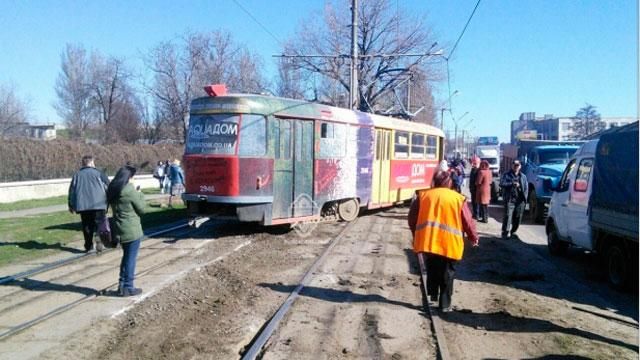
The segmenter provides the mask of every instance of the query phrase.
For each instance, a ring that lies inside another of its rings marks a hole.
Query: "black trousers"
[[[478,218],[479,214],[479,205],[476,200],[476,190],[474,189],[475,190],[470,190],[471,195],[471,199],[472,213],[473,218]]]
[[[96,232],[99,225],[103,222],[106,215],[105,210],[87,210],[79,212],[81,217],[82,229],[84,237],[84,247],[87,251],[93,249],[93,237]]]
[[[487,222],[488,220],[488,205],[484,204],[478,204],[479,212],[478,218],[483,222]]]
[[[438,255],[426,253],[427,289],[428,297],[439,297],[439,306],[441,309],[450,307],[453,290],[453,286],[455,274],[455,264],[457,261]]]
[[[518,230],[523,214],[525,206],[525,201],[515,202],[510,201],[504,204],[504,211],[502,225],[502,235],[507,237],[509,230],[512,235]]]

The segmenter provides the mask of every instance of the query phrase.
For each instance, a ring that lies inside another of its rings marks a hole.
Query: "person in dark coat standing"
[[[528,195],[528,181],[525,175],[521,171],[521,165],[519,160],[514,160],[512,164],[511,170],[501,176],[500,185],[504,200],[504,212],[502,224],[502,239],[507,239],[510,230],[510,236],[514,237],[521,221]]]
[[[478,167],[480,162],[478,157],[474,156],[471,160],[471,168],[469,178],[469,188],[471,195],[472,217],[477,220],[479,212],[478,205],[476,199],[476,184],[477,174],[479,170]]]
[[[68,208],[71,213],[76,213],[80,214],[84,239],[84,248],[87,253],[93,249],[93,237],[99,225],[106,220],[106,211],[107,207],[106,192],[109,182],[108,177],[101,171],[95,168],[95,164],[93,156],[87,155],[82,158],[82,168],[74,174],[71,181],[68,193]],[[100,241],[96,241],[96,249],[98,252],[102,251],[103,247]]]
[[[476,179],[476,202],[479,207],[479,220],[484,223],[488,223],[488,205],[491,199],[491,184],[493,180],[492,172],[490,170],[488,161],[484,160],[480,163],[480,167]]]

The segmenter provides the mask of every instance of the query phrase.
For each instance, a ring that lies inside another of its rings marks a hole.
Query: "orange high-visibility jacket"
[[[440,255],[455,260],[461,260],[464,248],[462,218],[462,209],[465,199],[462,195],[450,189],[441,187],[418,192],[419,210],[414,239],[414,252],[425,252]]]

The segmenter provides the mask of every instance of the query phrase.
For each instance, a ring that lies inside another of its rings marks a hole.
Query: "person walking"
[[[509,235],[514,238],[521,221],[528,195],[528,182],[526,176],[521,171],[521,165],[519,160],[514,160],[510,171],[502,175],[500,182],[500,186],[502,190],[504,201],[504,211],[502,223],[502,239],[507,239]]]
[[[107,207],[106,190],[109,184],[109,179],[103,172],[95,168],[95,162],[93,156],[87,155],[82,157],[81,163],[82,167],[73,175],[68,192],[68,206],[69,212],[80,214],[84,239],[84,248],[87,253],[93,249],[93,238],[99,225],[106,220],[106,211]],[[101,241],[96,241],[96,248],[97,252],[101,252],[103,248]]]
[[[476,199],[476,180],[478,172],[478,167],[480,163],[480,160],[475,154],[471,160],[471,168],[469,178],[469,188],[471,196],[472,215],[473,219],[478,219],[479,210],[478,205]]]
[[[120,265],[118,295],[125,297],[138,295],[142,293],[142,289],[134,287],[135,270],[138,251],[144,234],[141,225],[140,217],[145,211],[146,204],[144,199],[144,195],[134,187],[131,181],[137,170],[134,166],[125,166],[120,168],[107,189],[107,199],[113,211],[114,223],[114,235],[121,245],[123,254]]]
[[[164,163],[164,172],[165,176],[163,188],[164,192],[162,193],[167,194],[171,193],[170,192],[171,186],[171,182],[169,176],[169,172],[171,164],[171,162],[168,158]]]
[[[174,196],[180,197],[184,191],[184,183],[185,183],[183,170],[180,166],[180,161],[176,158],[171,165],[169,171],[169,176],[171,184],[171,187],[169,201],[169,207],[172,207],[172,200]]]
[[[491,198],[491,186],[493,179],[492,173],[489,167],[488,161],[484,160],[480,163],[479,170],[476,179],[477,197],[476,202],[479,209],[479,216],[478,220],[484,223],[488,223],[488,206],[490,202]]]
[[[158,161],[157,165],[154,170],[153,177],[157,179],[159,182],[160,193],[163,194],[164,192],[164,184],[166,176],[165,171],[165,166],[163,162],[162,161]]]
[[[473,246],[478,246],[478,237],[474,222],[464,196],[451,189],[452,181],[450,174],[445,171],[438,171],[434,176],[433,183],[434,187],[430,189],[419,191],[411,205],[407,220],[413,236],[413,251],[419,256],[426,255],[427,284],[427,293],[432,301],[438,301],[440,311],[445,312],[450,311],[452,298],[456,263],[463,258],[464,242],[463,234],[467,234],[468,238]]]

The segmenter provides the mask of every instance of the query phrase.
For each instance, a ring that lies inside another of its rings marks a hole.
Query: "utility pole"
[[[352,0],[352,31],[351,42],[352,48],[351,55],[350,78],[350,87],[349,91],[350,95],[350,109],[354,110],[358,108],[359,93],[357,65],[358,56],[357,41],[358,16],[357,7],[357,0]]]
[[[369,54],[359,55],[358,50],[358,0],[351,0],[351,7],[352,14],[351,51],[351,55],[343,54],[330,55],[318,54],[311,54],[305,55],[289,54],[273,55],[274,57],[289,58],[338,58],[343,59],[350,58],[349,100],[349,109],[354,110],[358,110],[361,97],[359,91],[359,82],[358,65],[360,59],[375,58],[417,57],[417,60],[405,68],[398,68],[388,69],[384,72],[389,73],[395,72],[403,75],[411,72],[411,67],[420,63],[423,59],[435,56],[443,56],[443,50],[432,52],[438,42],[434,42],[426,52],[422,53],[389,53]],[[407,114],[414,117],[422,108],[413,114]],[[409,99],[407,108],[411,108]],[[412,94],[409,89],[408,98]],[[396,86],[405,82],[403,81],[396,85]],[[362,98],[366,102],[367,98]]]

